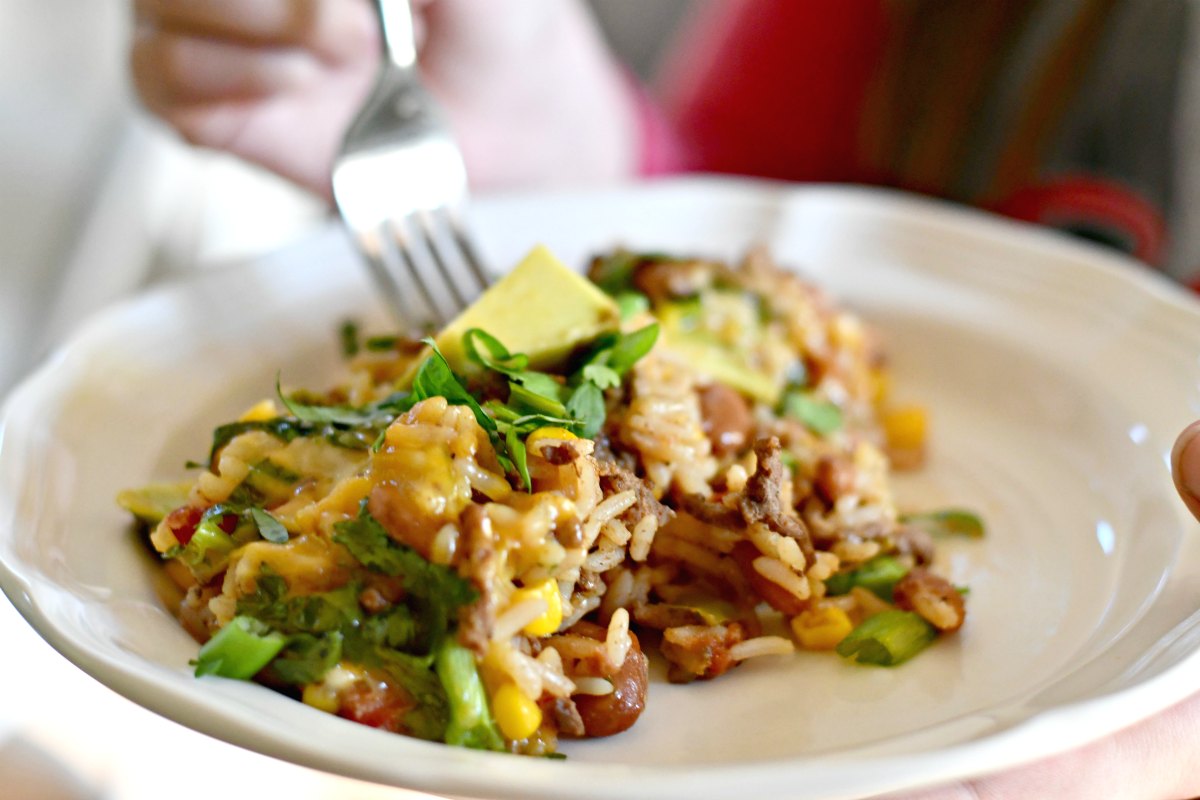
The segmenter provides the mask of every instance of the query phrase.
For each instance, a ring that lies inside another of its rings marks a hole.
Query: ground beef
[[[461,644],[481,656],[485,653],[491,636],[496,614],[496,610],[492,585],[495,581],[498,564],[494,531],[488,518],[481,505],[471,504],[464,511],[460,519],[465,555],[459,566],[460,575],[470,581],[478,593],[477,600],[460,610],[457,638]]]
[[[597,469],[601,487],[606,496],[633,489],[637,498],[635,502],[620,518],[625,524],[631,527],[646,516],[655,516],[660,527],[672,518],[674,512],[656,499],[647,485],[630,470],[614,461],[597,458]]]
[[[796,540],[808,564],[815,562],[815,549],[807,528],[800,519],[788,513],[782,500],[783,481],[790,479],[790,472],[783,463],[780,455],[782,448],[778,437],[761,437],[753,443],[757,459],[757,469],[748,481],[738,506],[747,525],[762,522],[773,531]]]

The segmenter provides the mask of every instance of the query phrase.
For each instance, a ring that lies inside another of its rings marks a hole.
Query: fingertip
[[[1171,457],[1171,467],[1175,484],[1182,499],[1195,516],[1200,520],[1200,419],[1185,428],[1179,435],[1173,447]]]

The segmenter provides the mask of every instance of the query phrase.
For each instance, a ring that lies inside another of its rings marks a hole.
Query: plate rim
[[[1140,720],[1187,696],[1171,689],[1183,674],[1200,666],[1200,648],[1157,675],[1114,692],[1042,711],[1010,728],[970,741],[926,753],[847,760],[837,754],[700,767],[623,765],[606,762],[570,762],[571,771],[599,779],[616,770],[648,786],[698,775],[708,785],[721,776],[728,787],[774,784],[799,770],[853,764],[858,769],[877,766],[894,778],[868,791],[891,791],[942,782],[977,773],[971,765],[985,759],[991,770],[1029,761],[1010,741],[1027,736],[1034,725],[1063,745],[1054,750],[1038,749],[1045,756],[1091,741],[1119,726],[1092,735],[1078,736],[1079,725],[1064,722],[1067,716],[1095,712],[1097,706],[1115,700],[1145,709]],[[597,197],[647,191],[699,191],[714,195],[779,193],[855,201],[865,199],[886,210],[912,211],[945,226],[990,239],[1000,236],[1019,240],[1022,246],[1086,261],[1182,313],[1200,319],[1200,304],[1181,287],[1129,258],[1037,228],[946,203],[891,190],[707,176],[692,176],[590,190],[514,192],[481,200],[481,205],[523,202],[558,195]],[[178,716],[165,713],[161,707],[179,702],[178,690],[165,679],[129,668],[89,649],[60,628],[37,602],[39,586],[9,563],[8,550],[0,546],[0,588],[45,641],[91,676],[156,713],[178,721]],[[226,270],[217,269],[173,281],[108,307],[79,325],[70,338],[6,395],[0,414],[0,450],[3,454],[6,429],[19,402],[51,387],[58,365],[106,328],[109,321],[123,318],[139,307],[160,302],[199,283],[224,281]],[[294,744],[260,739],[250,730],[232,737],[222,723],[247,728],[241,708],[226,709],[188,697],[186,706],[199,717],[183,723],[206,734],[312,767],[311,749],[296,759]],[[529,797],[561,797],[561,764],[521,762],[522,786],[510,788]],[[297,249],[338,235],[328,226],[301,242],[250,263],[261,269]],[[495,790],[495,773],[489,769],[482,775],[450,786],[449,791],[477,794]],[[367,778],[423,790],[448,791],[445,779],[397,782],[394,769]],[[429,760],[434,763],[482,759],[490,767],[519,761],[502,755],[469,752]],[[363,771],[348,770],[344,760],[331,755],[319,768],[363,778]],[[18,533],[0,516],[0,545]],[[578,797],[597,798],[612,796],[601,789]],[[445,755],[443,746],[418,743]],[[537,777],[535,787],[523,780]],[[1127,717],[1122,725],[1138,721]],[[1075,728],[1077,736],[1064,735]]]

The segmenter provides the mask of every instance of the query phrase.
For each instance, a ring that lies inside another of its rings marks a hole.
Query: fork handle
[[[409,0],[374,0],[374,5],[380,22],[384,58],[402,70],[413,70],[416,65],[416,57],[415,35],[412,8]]]

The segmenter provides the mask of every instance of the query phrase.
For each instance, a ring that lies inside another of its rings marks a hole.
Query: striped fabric
[[[1200,57],[1200,7],[1192,0],[717,0],[701,5],[678,39],[658,86],[667,116],[681,140],[684,167],[807,181],[843,181],[892,186],[969,203],[1058,228],[1125,251],[1184,280],[1194,280],[1200,269]]]

